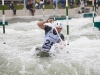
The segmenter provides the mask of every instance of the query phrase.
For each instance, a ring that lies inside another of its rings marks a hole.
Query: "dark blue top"
[[[15,9],[13,4],[10,4],[10,9],[13,10]]]
[[[66,0],[59,0],[60,3],[66,3]]]

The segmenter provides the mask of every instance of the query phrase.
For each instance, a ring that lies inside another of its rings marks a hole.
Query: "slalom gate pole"
[[[24,0],[24,10],[26,10],[26,0]]]
[[[44,4],[44,0],[43,1],[43,9],[42,7],[43,13],[43,21],[45,19],[44,14],[44,9],[45,5]]]
[[[5,34],[5,17],[4,12],[5,14],[4,9],[4,0],[2,0],[2,18],[3,24],[2,22],[3,26],[3,34]],[[5,42],[4,43],[5,45]]]
[[[66,0],[66,19],[67,27],[66,25],[67,29],[67,45],[69,45],[69,30],[68,19],[68,0]]]
[[[58,9],[58,0],[56,0],[56,9]]]
[[[4,9],[4,0],[2,0],[2,18],[3,24],[2,22],[3,26],[3,32],[5,35],[5,17],[4,12],[5,14]]]
[[[98,4],[98,0],[96,0],[96,12],[98,13],[99,8],[98,10],[99,7]]]
[[[93,26],[99,29],[100,32],[100,22],[95,22],[95,19],[93,22]],[[96,0],[96,5],[95,10],[97,11],[95,11],[97,14],[98,16],[99,11],[98,7],[99,9],[98,4],[98,0]],[[95,16],[95,15],[94,14],[94,16]]]
[[[93,13],[92,11],[93,15],[92,18],[93,16],[93,29],[94,27],[94,11],[95,13],[94,8],[94,0],[92,0],[92,7]]]
[[[53,4],[54,14],[54,22],[55,20],[55,6]]]
[[[60,36],[59,35],[57,30],[55,26],[55,29],[59,38],[62,43],[63,43],[63,42]],[[55,20],[55,9],[56,9],[54,5],[53,4],[54,14],[54,22]]]

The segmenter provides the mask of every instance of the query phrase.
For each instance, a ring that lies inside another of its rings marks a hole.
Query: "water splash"
[[[7,26],[6,27],[6,34],[5,38],[6,44],[3,44],[3,38],[2,27],[0,27],[0,75],[100,75],[100,37],[100,33],[97,29],[93,30],[92,27],[92,19],[90,18],[85,18],[87,19],[81,18],[79,19],[73,19],[69,21],[70,31],[70,40],[69,45],[66,46],[63,50],[55,49],[55,46],[52,47],[51,52],[53,52],[55,54],[51,56],[53,57],[48,58],[44,57],[45,58],[40,58],[35,55],[35,49],[37,46],[41,46],[44,38],[44,31],[37,26],[37,22],[39,21],[24,22],[12,23]],[[62,32],[63,32],[66,38],[66,20],[62,21],[64,24],[64,28]],[[96,17],[95,20],[98,21],[100,20],[100,17]],[[67,43],[67,40],[64,42]]]

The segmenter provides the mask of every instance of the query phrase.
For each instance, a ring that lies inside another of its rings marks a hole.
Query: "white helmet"
[[[59,28],[63,28],[63,23],[58,21],[55,23],[55,27]]]

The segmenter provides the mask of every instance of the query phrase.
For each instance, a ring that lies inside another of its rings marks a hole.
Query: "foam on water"
[[[69,45],[68,45],[62,50],[58,50],[57,54],[55,51],[55,46],[53,46],[50,51],[55,53],[52,57],[48,58],[44,57],[45,58],[40,58],[35,55],[35,49],[37,46],[41,46],[44,38],[44,31],[37,26],[37,21],[28,22],[24,22],[12,23],[7,26],[6,27],[6,32],[4,35],[3,32],[2,27],[0,27],[0,75],[100,75],[100,32],[97,28],[93,29],[92,19],[90,18],[78,18],[80,19],[75,19],[69,20],[70,34],[70,38]],[[62,21],[64,24],[63,32],[66,38],[67,38],[66,31],[66,20]],[[100,17],[96,17],[95,20],[96,21],[100,21]],[[65,43],[67,43],[67,41],[65,38]],[[6,42],[6,44],[3,44],[3,42]]]

